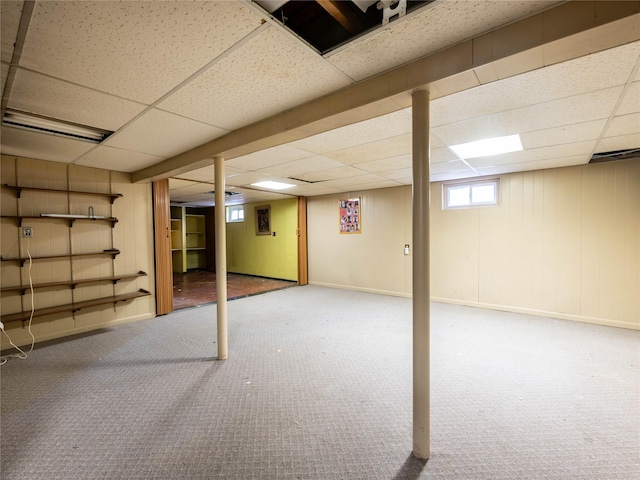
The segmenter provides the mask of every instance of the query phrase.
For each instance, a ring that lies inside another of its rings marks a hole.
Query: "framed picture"
[[[256,231],[256,235],[271,235],[270,214],[270,204],[265,206],[259,206],[255,207]]]
[[[339,200],[339,234],[360,234],[362,230],[362,222],[361,201],[360,196],[356,198],[342,199]]]

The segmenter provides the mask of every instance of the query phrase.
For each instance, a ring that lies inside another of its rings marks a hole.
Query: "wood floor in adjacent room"
[[[173,280],[174,309],[179,309],[216,302],[216,276],[215,272],[197,270],[184,273],[173,273]],[[295,281],[291,281],[232,273],[227,273],[227,294],[229,300],[281,289],[296,285]]]

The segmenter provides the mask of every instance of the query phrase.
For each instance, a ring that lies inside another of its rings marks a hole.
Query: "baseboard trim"
[[[610,319],[592,317],[570,314],[520,307],[508,306],[479,302],[468,301],[438,297],[431,297],[431,301],[435,302],[451,304],[474,307],[507,312],[525,314],[565,320],[577,321],[587,323],[636,330],[640,330],[640,324]]]
[[[384,290],[350,286],[320,282],[313,281],[309,281],[308,285],[313,285],[323,287],[354,291],[358,291],[367,293],[371,293],[399,297],[407,298],[411,298],[411,294],[399,292]]]
[[[92,325],[60,331],[52,332],[45,334],[36,336],[35,343],[39,343],[66,337],[70,337],[78,334],[82,334],[93,331],[148,319],[156,317],[155,313],[144,313],[146,314],[137,315]],[[31,344],[31,338],[29,337],[14,342],[17,346],[22,347]],[[12,347],[7,341],[7,345],[2,345],[2,353],[11,353]]]

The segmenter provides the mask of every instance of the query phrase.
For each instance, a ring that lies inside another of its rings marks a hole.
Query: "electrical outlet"
[[[34,228],[25,226],[26,227],[22,227],[22,234],[23,238],[33,238],[33,229]]]

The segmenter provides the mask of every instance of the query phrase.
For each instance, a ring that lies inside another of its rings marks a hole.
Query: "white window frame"
[[[244,204],[238,205],[232,205],[226,206],[226,223],[239,223],[244,222]],[[239,212],[242,214],[237,216],[238,217],[232,220],[233,212]]]
[[[497,206],[500,202],[500,180],[498,176],[493,178],[486,178],[469,181],[447,182],[443,183],[442,188],[442,210],[454,210],[484,207]],[[490,186],[488,185],[494,186],[495,192],[495,196],[494,200],[488,201],[474,201],[472,196],[474,187],[479,187]],[[457,189],[465,188],[465,187],[469,189],[469,203],[461,205],[450,205],[450,191]]]

